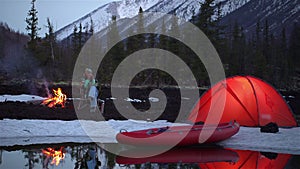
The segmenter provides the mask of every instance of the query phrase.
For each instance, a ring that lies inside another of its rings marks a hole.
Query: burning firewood
[[[66,95],[62,93],[62,92],[61,88],[56,89],[58,90],[53,89],[54,95],[54,97],[50,97],[42,102],[42,105],[45,105],[51,108],[55,106],[60,105],[62,107],[64,107],[67,99]]]
[[[63,93],[61,88],[56,89],[58,90],[53,89],[54,96],[51,96],[44,100],[35,100],[34,102],[30,102],[30,103],[35,104],[37,103],[48,107],[51,108],[56,107],[60,107],[65,108],[66,103],[71,102],[85,102],[87,106],[89,104],[90,100],[89,98],[67,98],[67,96]],[[104,100],[98,99],[97,98],[97,103],[100,109],[100,112],[103,113],[104,111]]]

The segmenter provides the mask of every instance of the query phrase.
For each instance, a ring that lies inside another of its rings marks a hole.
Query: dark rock
[[[200,122],[197,122],[193,125],[203,125],[205,123],[202,121],[198,121]]]
[[[279,129],[277,124],[272,122],[270,123],[266,124],[268,125],[262,126],[260,127],[260,131],[264,133],[275,133],[279,132]]]
[[[277,153],[267,152],[259,152],[267,158],[271,160],[275,160],[277,158],[278,154]]]

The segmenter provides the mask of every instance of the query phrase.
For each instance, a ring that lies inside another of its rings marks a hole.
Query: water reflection
[[[144,151],[154,151],[153,148],[145,149],[122,147],[121,146],[114,144],[103,145],[117,147],[119,151],[118,156],[105,151],[96,144],[86,144],[64,143],[65,144],[45,145],[15,146],[9,147],[0,147],[0,169],[11,169],[15,168],[26,169],[94,169],[98,168],[105,169],[130,168],[152,169],[169,168],[187,168],[191,169],[196,168],[214,169],[224,168],[228,169],[233,168],[257,169],[264,168],[274,169],[289,168],[299,168],[299,156],[294,156],[287,154],[265,153],[252,151],[240,150],[226,149],[219,147],[202,147],[196,146],[175,148],[165,153],[150,157],[142,158],[129,158],[125,155],[136,156]]]
[[[60,161],[62,161],[65,157],[64,147],[60,147],[59,151],[52,148],[43,149],[42,152],[46,157],[46,159],[44,165],[47,166],[48,166],[48,165],[50,161],[51,158],[52,160],[50,164],[53,165],[54,163],[57,167],[59,165]],[[43,167],[46,168],[48,167]]]
[[[106,153],[95,144],[73,144],[40,145],[20,146],[6,147],[2,147],[0,151],[0,169],[20,168],[37,169],[61,169],[65,168],[70,169],[93,169],[98,168],[102,165],[99,159],[105,157]],[[101,160],[107,161],[105,158]]]
[[[154,148],[149,149],[144,148],[142,149],[136,148],[120,152],[116,159],[116,163],[121,164],[132,164],[155,163],[197,163],[220,162],[238,162],[239,158],[238,154],[234,151],[228,149],[224,149],[220,147],[197,147],[191,146],[193,147],[180,147],[174,148],[168,151],[158,155],[144,158],[128,158],[131,157],[139,157],[139,153],[143,157],[144,152],[155,151]]]

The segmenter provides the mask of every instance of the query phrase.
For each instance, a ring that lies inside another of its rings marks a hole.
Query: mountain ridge
[[[283,28],[286,28],[288,37],[292,29],[294,23],[299,23],[300,19],[300,5],[298,0],[215,0],[215,9],[217,4],[220,3],[221,7],[221,13],[222,17],[221,21],[221,25],[233,25],[235,21],[244,28],[244,32],[248,37],[252,36],[254,31],[255,31],[257,22],[260,21],[264,24],[265,20],[269,20],[270,31],[276,35],[279,35]],[[72,34],[74,29],[74,25],[78,26],[81,22],[85,28],[91,25],[91,20],[93,20],[94,28],[95,32],[101,31],[111,23],[111,19],[113,15],[117,17],[117,19],[131,18],[137,15],[140,7],[142,7],[145,12],[158,12],[162,13],[173,14],[187,21],[191,20],[193,16],[197,15],[199,12],[201,4],[205,0],[170,0],[166,1],[162,0],[124,0],[120,1],[115,1],[104,5],[96,9],[77,20],[57,31],[56,34],[58,40],[63,40]],[[232,31],[227,28],[227,32]]]
[[[96,32],[101,30],[108,26],[111,21],[113,15],[117,17],[117,19],[131,18],[137,15],[139,7],[142,7],[143,10],[149,12],[159,12],[163,13],[174,14],[179,17],[184,19],[187,21],[191,19],[195,14],[199,13],[200,5],[205,0],[171,0],[167,1],[159,0],[124,0],[122,1],[115,1],[102,6],[98,8],[86,15],[66,26],[56,32],[57,38],[58,40],[62,40],[66,38],[73,33],[74,25],[78,26],[81,22],[84,26],[90,24],[92,19],[94,23],[94,28]],[[225,16],[229,14],[249,2],[251,0],[217,0],[214,4],[221,3],[222,13]]]

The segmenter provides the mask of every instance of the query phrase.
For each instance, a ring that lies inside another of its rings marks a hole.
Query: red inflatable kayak
[[[179,147],[181,148],[176,147],[168,151],[154,156],[141,158],[134,158],[126,157],[127,155],[132,156],[138,156],[139,153],[143,153],[142,150],[136,150],[136,149],[120,152],[120,155],[116,156],[116,163],[121,164],[128,165],[132,164],[155,163],[199,163],[222,162],[236,162],[240,159],[237,153],[233,151],[215,147],[217,148],[187,147]],[[145,150],[148,151],[150,150]],[[126,156],[121,156],[124,155]]]
[[[191,125],[167,127],[159,128],[153,128],[145,130],[133,131],[132,132],[122,131],[117,134],[116,138],[119,143],[138,146],[170,146],[174,145],[180,146],[193,145],[201,143],[213,143],[225,140],[236,134],[239,130],[240,125],[236,122],[231,122],[229,123],[224,123],[217,126],[213,125],[197,125],[191,126]]]

